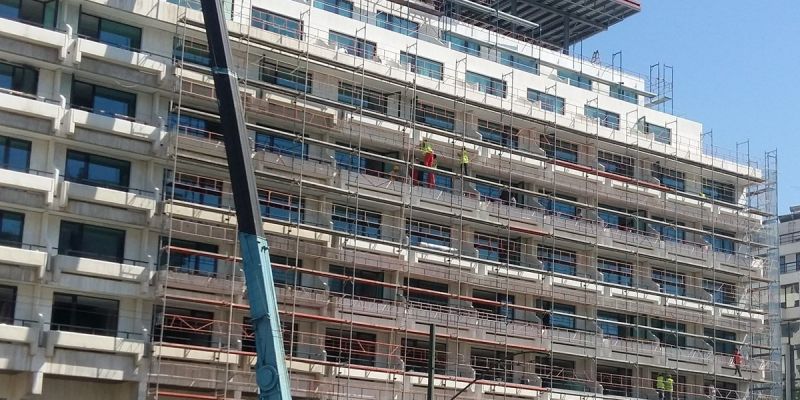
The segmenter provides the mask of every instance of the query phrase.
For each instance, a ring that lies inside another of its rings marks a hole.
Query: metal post
[[[428,366],[428,377],[427,396],[427,400],[433,400],[434,386],[435,361],[436,357],[435,350],[436,352],[436,329],[434,324],[430,324],[429,341]]]

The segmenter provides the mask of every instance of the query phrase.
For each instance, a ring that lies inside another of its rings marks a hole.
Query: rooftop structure
[[[673,374],[679,398],[707,399],[713,385],[720,398],[779,399],[780,368],[775,155],[753,156],[745,145],[730,154],[710,146],[701,124],[657,109],[667,99],[652,88],[650,77],[580,58],[442,14],[413,2],[327,0],[291,1],[255,0],[230,4],[229,30],[249,129],[265,231],[270,244],[293,391],[297,398],[424,399],[429,358],[434,360],[436,399],[655,399],[658,374]],[[24,0],[0,10],[0,247],[0,399],[255,399],[253,340],[247,316],[247,292],[237,254],[236,226],[201,14],[191,0],[47,2]],[[746,355],[739,375],[730,362],[736,348]],[[436,325],[434,352],[429,352],[429,325]]]

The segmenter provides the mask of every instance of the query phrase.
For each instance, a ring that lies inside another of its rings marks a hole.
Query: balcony
[[[166,76],[169,60],[163,57],[145,53],[133,51],[101,43],[85,38],[79,38],[75,40],[74,55],[74,63],[78,64],[78,68],[93,73],[117,77],[140,84],[150,86],[159,86]],[[109,64],[95,63],[91,61],[99,61]]]
[[[72,251],[72,255],[58,254],[52,257],[53,280],[60,283],[87,291],[108,293],[123,296],[139,297],[148,293],[150,280],[153,274],[153,267],[147,262],[128,260],[118,262],[106,261],[88,257],[96,257],[91,254],[80,254],[80,252]]]
[[[46,267],[49,256],[46,249],[42,246],[26,245],[22,245],[18,247],[12,246],[0,246],[0,264],[4,264],[19,267],[32,269],[34,273],[33,275],[39,279],[44,277]]]
[[[216,349],[204,347],[184,345],[168,343],[161,343],[153,345],[153,357],[160,357],[166,359],[189,361],[207,364],[224,364],[235,365],[239,364],[241,355],[233,353],[229,350],[223,349]]]
[[[89,110],[74,107],[67,110],[64,119],[65,123],[60,134],[72,137],[78,140],[114,148],[123,148],[140,155],[150,156],[157,153],[163,137],[165,133],[161,131],[160,127],[133,120],[125,116],[109,115],[96,113]],[[110,134],[114,136],[98,135],[97,132]]]
[[[67,34],[21,22],[15,21],[8,19],[2,19],[2,23],[0,23],[0,36],[3,43],[1,47],[6,51],[20,55],[55,64],[57,64],[66,57],[69,41]]]
[[[114,379],[118,380],[129,379],[134,369],[140,365],[144,357],[145,347],[144,341],[135,339],[79,333],[66,331],[48,331],[45,338],[47,357],[53,357],[57,349],[65,349],[129,356],[133,358],[133,365],[121,365],[117,364],[108,369],[111,376],[105,376],[104,379]],[[93,357],[100,357],[98,354]]]
[[[0,89],[0,112],[5,126],[50,135],[58,129],[60,125],[62,116],[64,112],[63,108],[64,104],[59,105],[27,94],[9,91],[4,89]],[[7,21],[3,19],[0,26],[4,26]],[[62,103],[66,102],[62,98]]]
[[[154,216],[156,206],[156,202],[153,192],[144,191],[136,189],[124,188],[114,189],[101,187],[69,181],[63,181],[59,197],[62,206],[65,206],[71,200],[77,200],[106,205],[118,208],[124,208],[137,211],[142,211],[146,213],[148,220]]]

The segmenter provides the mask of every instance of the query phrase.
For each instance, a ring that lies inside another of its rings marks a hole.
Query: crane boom
[[[250,156],[252,149],[248,138],[236,74],[230,68],[232,58],[221,0],[201,0],[202,9],[212,62],[212,71],[218,103],[221,129],[224,141],[238,225],[240,245],[252,324],[254,330],[257,356],[256,376],[260,400],[291,400],[291,396],[280,324],[267,241],[264,235],[253,169]]]

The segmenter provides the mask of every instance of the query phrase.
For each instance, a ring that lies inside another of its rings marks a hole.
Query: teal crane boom
[[[254,172],[250,157],[252,150],[246,129],[241,98],[239,94],[237,76],[230,68],[232,59],[227,27],[225,23],[223,7],[220,0],[201,0],[201,4],[212,63],[212,71],[218,103],[220,119],[238,224],[240,246],[252,324],[254,329],[257,359],[256,376],[260,400],[291,400],[288,372],[286,366],[276,295],[272,275],[268,244],[263,231]]]

